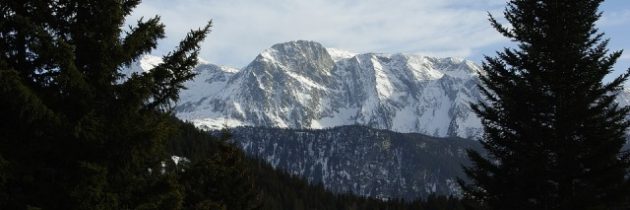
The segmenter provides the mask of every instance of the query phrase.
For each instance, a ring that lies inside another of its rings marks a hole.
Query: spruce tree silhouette
[[[601,14],[598,9],[603,0],[510,0],[504,14],[511,27],[504,26],[491,16],[490,22],[502,35],[517,43],[516,49],[506,48],[495,57],[486,57],[481,74],[481,89],[488,101],[471,105],[473,109],[482,119],[485,133],[481,141],[489,155],[485,157],[474,151],[468,151],[474,165],[464,169],[473,182],[469,185],[460,182],[468,199],[474,200],[480,209],[627,209],[629,194],[628,170],[630,161],[627,153],[620,151],[626,140],[628,107],[620,107],[614,100],[628,76],[628,71],[606,84],[602,80],[609,73],[622,52],[609,53],[604,35],[594,27]]]

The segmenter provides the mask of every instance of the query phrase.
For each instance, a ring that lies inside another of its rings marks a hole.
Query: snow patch
[[[348,59],[353,57],[358,54],[356,53],[340,49],[334,48],[326,48],[326,49],[328,53],[335,62],[340,61],[338,60]]]
[[[157,56],[149,55],[145,55],[140,59],[139,64],[142,70],[147,71],[148,71],[159,65],[163,63],[162,58]]]

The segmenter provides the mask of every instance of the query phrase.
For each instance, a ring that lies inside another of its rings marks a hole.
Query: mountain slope
[[[453,58],[436,58],[404,54],[381,54],[375,53],[355,54],[331,48],[332,55],[319,43],[307,41],[294,41],[275,45],[260,54],[246,67],[238,71],[224,67],[217,67],[215,73],[199,76],[187,84],[188,90],[184,91],[176,111],[179,118],[190,121],[201,128],[216,129],[226,125],[230,127],[245,125],[252,126],[290,128],[324,128],[356,124],[402,132],[415,132],[438,136],[474,137],[480,133],[480,121],[471,111],[467,103],[480,100],[480,94],[476,88],[478,67],[470,61]],[[198,68],[200,72],[204,72],[205,64]],[[221,80],[208,79],[215,77],[224,78]]]
[[[476,141],[458,138],[437,138],[419,134],[405,134],[359,126],[343,126],[330,129],[310,130],[271,128],[238,127],[231,130],[234,139],[247,154],[266,161],[276,168],[304,178],[313,183],[321,183],[329,190],[339,193],[351,192],[358,195],[383,199],[402,198],[409,200],[424,198],[431,194],[446,195],[456,195],[460,192],[456,182],[456,177],[464,177],[461,166],[469,163],[464,150],[469,149],[481,150],[480,144]]]
[[[211,129],[240,126],[278,127],[283,128],[327,128],[344,125],[363,125],[400,132],[413,132],[442,137],[455,136],[466,138],[476,138],[481,132],[480,120],[471,111],[468,104],[482,99],[477,88],[479,67],[470,61],[454,58],[437,58],[408,54],[353,53],[338,49],[325,48],[319,43],[308,41],[293,41],[274,45],[261,53],[246,67],[239,69],[205,63],[200,64],[195,70],[199,75],[185,84],[187,90],[182,91],[180,100],[176,108],[176,115],[181,119],[192,122],[200,128]],[[156,56],[146,56],[123,72],[127,74],[146,70],[161,62]],[[630,105],[630,92],[623,91],[617,101],[622,105]]]
[[[257,202],[261,210],[296,209],[307,209],[328,210],[351,209],[373,210],[394,209],[400,210],[407,209],[419,210],[428,209],[432,210],[463,209],[459,199],[435,195],[412,201],[408,199],[404,201],[397,199],[384,200],[373,198],[368,198],[347,193],[339,194],[325,189],[323,185],[314,182],[308,183],[304,178],[287,173],[279,167],[274,168],[264,160],[250,156],[228,144],[219,139],[211,137],[208,133],[197,129],[192,124],[176,121],[179,128],[177,134],[168,141],[167,147],[170,154],[185,158],[180,158],[180,164],[169,165],[189,172],[194,171],[192,176],[187,176],[187,182],[193,183],[195,189],[204,189],[200,193],[206,194],[195,199],[209,199],[216,198],[220,195],[229,195],[227,202],[234,201],[233,196],[242,195],[243,191],[239,191],[236,187],[226,183],[234,183],[239,186],[251,186],[249,193],[256,192],[256,198],[249,197],[249,202]],[[280,153],[290,151],[280,143],[276,152]],[[293,131],[275,129],[267,134],[273,134],[277,131],[288,133]],[[235,171],[236,169],[239,173],[226,176],[224,174]],[[247,131],[240,135],[249,136]],[[361,130],[368,128],[355,128]],[[199,173],[200,168],[204,173]]]

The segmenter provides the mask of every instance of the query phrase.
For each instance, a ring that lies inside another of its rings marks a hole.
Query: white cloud
[[[385,0],[249,0],[233,0],[227,1],[209,0],[184,0],[178,1],[155,0],[143,2],[129,19],[131,23],[142,16],[149,17],[159,14],[166,25],[167,39],[159,43],[161,53],[170,50],[191,29],[203,26],[208,20],[213,19],[214,26],[211,33],[202,46],[202,57],[213,63],[224,64],[240,67],[247,64],[262,50],[276,43],[301,39],[319,41],[327,47],[346,49],[357,52],[396,52],[419,53],[431,55],[468,57],[474,49],[507,41],[491,28],[487,18],[487,11],[499,16],[505,4],[505,0],[401,0],[397,1]]]

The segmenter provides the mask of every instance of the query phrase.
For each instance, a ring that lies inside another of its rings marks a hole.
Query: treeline
[[[203,188],[205,189],[189,189],[188,191],[208,193],[199,197],[214,198],[219,201],[222,197],[232,197],[235,202],[224,202],[226,209],[240,209],[247,206],[231,206],[237,204],[248,203],[251,208],[267,210],[287,209],[304,210],[348,209],[381,210],[385,209],[446,210],[464,209],[462,203],[458,198],[442,196],[430,196],[423,200],[410,201],[396,200],[384,201],[379,199],[362,197],[351,194],[335,194],[327,190],[320,184],[310,184],[304,179],[273,168],[272,166],[262,160],[250,157],[230,142],[229,132],[225,131],[218,137],[214,137],[188,123],[180,123],[178,135],[171,139],[168,144],[168,148],[173,155],[186,158],[190,161],[178,166],[185,171],[180,173],[191,183],[206,183],[204,187],[197,185],[190,185],[191,188]],[[237,202],[238,198],[244,200]]]

